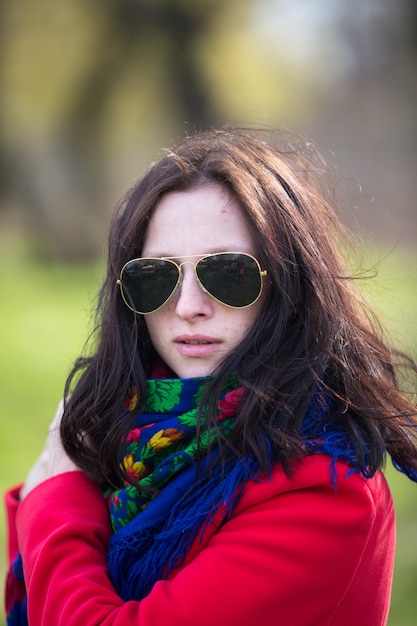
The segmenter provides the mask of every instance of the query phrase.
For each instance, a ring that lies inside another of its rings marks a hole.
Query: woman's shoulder
[[[289,478],[278,463],[268,476],[248,481],[232,514],[211,538],[210,548],[227,548],[227,562],[236,560],[240,568],[238,576],[240,594],[249,575],[247,571],[256,571],[256,580],[251,578],[256,597],[267,594],[273,608],[279,607],[285,624],[360,624],[384,624],[387,616],[394,561],[395,533],[395,516],[389,488],[383,474],[378,471],[372,478],[366,478],[343,461],[333,463],[331,457],[319,454],[305,457],[293,467],[293,473]],[[300,603],[300,589],[303,589],[303,602]],[[271,612],[268,623],[274,623]],[[250,595],[247,588],[243,596]],[[248,569],[242,573],[245,563]],[[374,599],[370,605],[369,596]]]
[[[261,502],[270,500],[284,494],[301,499],[308,496],[308,500],[315,497],[332,505],[351,507],[356,505],[367,509],[371,512],[381,510],[385,512],[393,510],[392,498],[388,484],[382,472],[378,470],[372,477],[367,478],[360,472],[354,469],[346,461],[335,461],[326,454],[317,454],[304,457],[292,465],[290,476],[286,474],[281,464],[277,463],[269,474],[249,480],[244,489],[240,500],[235,510],[236,514],[243,509]]]

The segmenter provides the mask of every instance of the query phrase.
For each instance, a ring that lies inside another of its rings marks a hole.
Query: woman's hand
[[[48,434],[44,449],[36,462],[29,472],[26,480],[20,492],[21,501],[31,490],[44,481],[53,476],[70,471],[81,471],[67,455],[62,445],[60,434],[60,424],[63,412],[63,402],[61,401],[58,406],[57,411],[48,431]]]

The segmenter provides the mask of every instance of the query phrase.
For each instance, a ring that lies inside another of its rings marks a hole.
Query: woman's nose
[[[175,314],[184,319],[191,320],[197,317],[209,317],[212,313],[214,301],[202,288],[198,282],[192,263],[184,263],[181,267],[181,280],[176,297]]]

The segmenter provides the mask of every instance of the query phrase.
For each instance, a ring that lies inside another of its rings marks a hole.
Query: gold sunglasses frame
[[[200,257],[196,263],[189,261],[184,261],[179,264],[170,258],[166,257],[139,257],[129,260],[123,265],[116,283],[119,287],[122,298],[127,307],[136,314],[143,315],[148,315],[154,313],[159,310],[168,303],[176,291],[181,282],[182,272],[182,266],[186,264],[193,265],[195,277],[201,289],[216,301],[229,308],[240,309],[246,308],[256,303],[262,295],[264,282],[263,279],[267,274],[267,270],[262,270],[259,261],[251,254],[244,252],[229,252],[224,252],[199,255],[189,255],[173,258],[180,258],[184,259]],[[246,305],[240,306],[231,305],[221,301],[205,288],[198,276],[196,266],[203,260],[215,256],[228,255],[237,254],[251,258],[255,262],[259,272],[260,280],[260,287],[259,292],[255,300]],[[170,294],[160,306],[148,312],[142,312],[135,309],[129,304],[123,290],[123,273],[126,267],[131,263],[138,260],[142,261],[161,260],[166,261],[176,266],[178,270],[178,278],[174,288]]]

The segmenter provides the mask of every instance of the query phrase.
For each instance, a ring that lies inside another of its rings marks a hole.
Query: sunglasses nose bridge
[[[184,261],[182,262],[177,264],[179,274],[178,281],[178,287],[180,287],[182,282],[183,276],[183,266],[189,264],[187,265],[191,265],[194,271],[194,275],[196,279],[200,286],[201,287],[203,288],[200,282],[197,272],[197,267],[198,263],[199,262],[195,263],[191,261]]]

